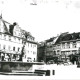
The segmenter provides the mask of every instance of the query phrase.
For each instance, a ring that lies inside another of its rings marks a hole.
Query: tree
[[[23,45],[21,52],[21,53],[20,57],[18,61],[22,61],[22,57],[24,56],[25,52],[25,45]]]

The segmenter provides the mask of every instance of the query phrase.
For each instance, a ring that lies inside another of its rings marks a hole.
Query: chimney
[[[18,25],[17,24],[15,21],[12,25],[9,25],[9,31],[11,34],[12,36],[13,34],[14,26]]]

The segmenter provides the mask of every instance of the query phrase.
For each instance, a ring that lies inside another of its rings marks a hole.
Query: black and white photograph
[[[61,80],[61,79],[65,80],[80,79],[80,0],[0,0],[0,80],[25,80]]]

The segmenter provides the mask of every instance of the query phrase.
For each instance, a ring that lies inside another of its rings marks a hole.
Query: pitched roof
[[[8,29],[6,24],[10,25],[9,24],[8,22],[7,24],[7,22],[3,20],[2,15],[0,17],[0,27],[3,27],[3,31],[4,29],[3,33],[8,33],[9,35]]]
[[[56,37],[53,37],[44,41],[48,42],[52,42],[55,38]]]
[[[76,33],[70,33],[72,34],[68,33],[64,35],[62,33],[57,40],[56,43],[56,44],[61,42],[64,41],[68,41],[73,40],[80,39],[80,32]]]
[[[21,30],[22,34],[26,36],[24,37],[27,38],[27,36],[33,37],[34,38],[31,34],[31,33],[24,30]]]

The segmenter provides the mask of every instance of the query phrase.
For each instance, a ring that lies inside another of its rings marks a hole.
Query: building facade
[[[58,37],[59,36],[53,37],[44,41],[43,43],[42,41],[38,48],[39,53],[37,54],[41,57],[39,58],[46,62],[48,62],[48,61],[53,59],[56,54],[56,49],[55,42],[57,41]]]
[[[37,43],[35,42],[30,41],[26,41],[25,46],[25,53],[23,57],[23,61],[26,62],[26,61],[29,62],[36,62],[37,60]]]
[[[56,37],[51,38],[44,41],[45,42],[45,46],[44,47],[42,46],[39,47],[40,51],[39,54],[42,54],[40,53],[41,51],[43,55],[44,53],[44,57],[46,58],[43,58],[47,61],[46,62],[50,60],[53,60],[55,56],[56,57],[59,58],[61,60],[69,60],[70,59],[70,55],[77,55],[78,58],[79,55],[77,54],[80,54],[80,32],[76,33],[72,33],[64,32],[66,33],[62,33]]]
[[[67,56],[65,57],[67,57],[72,54],[74,55],[75,54],[79,54],[80,44],[80,32],[76,33],[65,33],[61,34],[56,42],[56,54],[58,54],[62,56],[63,57]]]
[[[17,23],[10,24],[10,23],[4,20],[3,19],[1,15],[0,20],[0,61],[17,61],[21,59],[22,61],[29,62],[33,62],[37,61],[37,42],[35,42],[35,39],[34,41],[35,38],[30,34],[31,33],[21,29]]]
[[[46,46],[45,44],[47,43],[43,42],[39,42],[41,43],[38,43],[38,48],[37,46],[38,50],[38,57],[37,55],[38,59],[38,63],[39,62],[45,61],[45,60],[46,48],[45,50]]]

